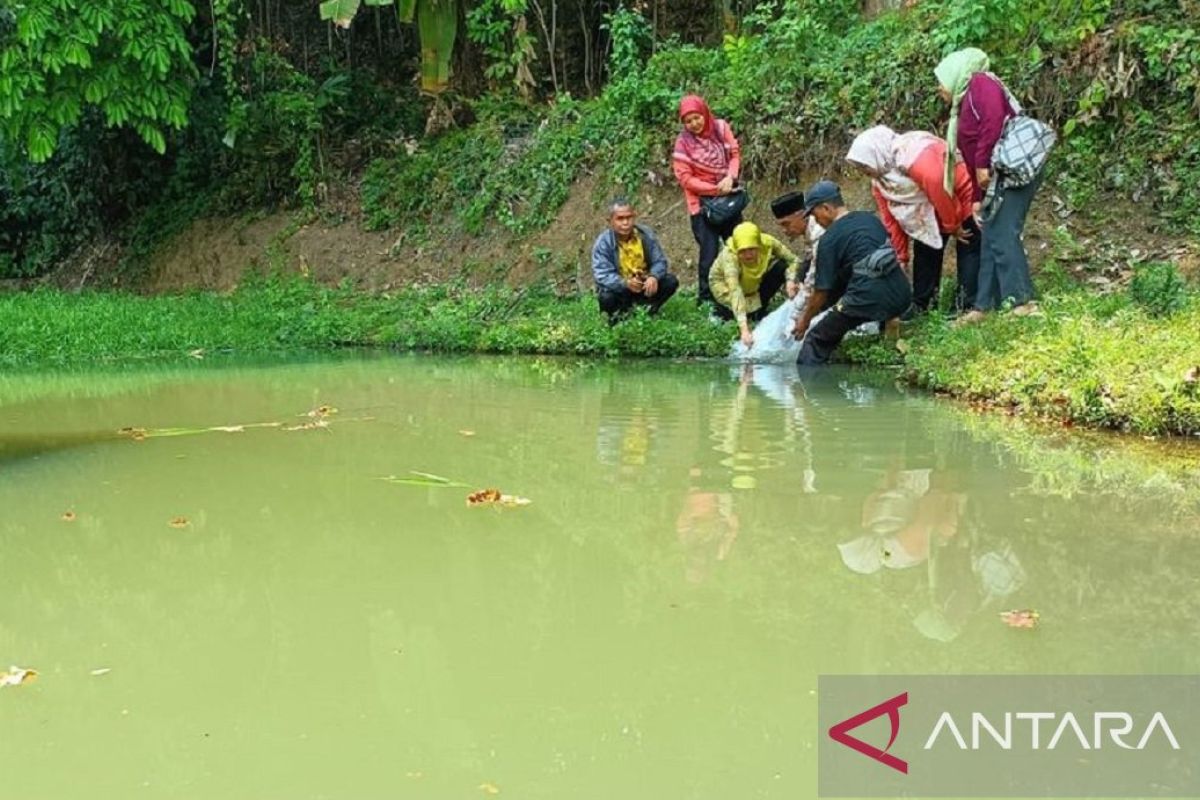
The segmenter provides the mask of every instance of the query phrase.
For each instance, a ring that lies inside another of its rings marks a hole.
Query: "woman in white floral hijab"
[[[870,128],[857,136],[846,156],[847,161],[872,179],[872,192],[899,259],[907,270],[910,264],[915,306],[923,312],[935,305],[938,298],[946,242],[952,235],[957,241],[958,287],[956,306],[970,309],[976,293],[980,258],[980,235],[974,219],[972,186],[965,165],[956,165],[954,194],[947,193],[944,187],[945,141],[931,133],[916,131],[900,134],[883,125]]]

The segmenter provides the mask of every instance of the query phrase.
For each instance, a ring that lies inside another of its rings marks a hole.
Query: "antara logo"
[[[899,732],[900,724],[899,709],[908,703],[908,693],[904,692],[869,709],[836,724],[830,728],[829,734],[832,739],[887,766],[904,774],[908,774],[908,763],[901,759],[887,752],[895,741]],[[888,744],[882,750],[855,737],[850,736],[848,732],[885,714],[888,715],[891,730]]]

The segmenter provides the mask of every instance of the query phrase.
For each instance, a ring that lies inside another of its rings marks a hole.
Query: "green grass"
[[[0,368],[85,365],[153,359],[187,358],[190,352],[250,354],[367,346],[450,352],[574,354],[591,356],[684,357],[725,355],[735,332],[733,326],[710,326],[686,295],[672,300],[657,319],[640,313],[611,329],[591,296],[561,299],[545,291],[499,288],[473,289],[458,285],[410,288],[392,294],[366,295],[347,288],[326,288],[304,280],[271,280],[250,283],[229,296],[198,292],[179,296],[138,296],[116,293],[69,294],[51,290],[0,295]]]
[[[671,301],[657,319],[640,313],[611,329],[590,295],[562,299],[545,290],[453,285],[417,287],[391,294],[367,295],[348,288],[327,288],[299,279],[253,281],[227,297],[210,293],[147,297],[113,293],[70,294],[49,290],[0,296],[0,368],[85,365],[188,358],[190,352],[250,354],[289,353],[361,346],[444,352],[555,354],[595,357],[723,357],[736,333],[732,325],[711,326],[686,294]],[[847,341],[843,355],[854,364],[897,368],[905,381],[936,392],[1060,423],[1149,434],[1200,435],[1200,296],[1187,294],[1179,310],[1164,315],[1122,294],[1097,296],[1081,290],[1063,290],[1043,298],[1043,318],[1020,318],[999,312],[977,326],[955,329],[941,315],[930,316],[905,330],[901,351],[880,339]]]
[[[1097,296],[1080,290],[1047,296],[1041,303],[1045,317],[1021,318],[999,312],[978,325],[956,329],[940,316],[929,317],[903,333],[903,355],[886,342],[858,342],[845,351],[855,363],[898,366],[906,382],[940,393],[1066,424],[1113,429],[1143,434],[1200,435],[1200,299],[1192,294],[1180,310],[1163,317],[1120,295]]]

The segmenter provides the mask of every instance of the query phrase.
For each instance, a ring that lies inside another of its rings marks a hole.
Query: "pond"
[[[1103,490],[1056,498],[1037,490],[1036,476],[1002,444],[964,424],[962,409],[895,388],[886,376],[835,369],[802,375],[793,367],[383,356],[0,380],[1,670],[12,664],[39,670],[35,683],[0,688],[0,782],[12,798],[565,798],[799,798],[816,796],[816,676],[849,673],[971,674],[1194,673],[1200,670],[1200,541],[1192,517]],[[467,505],[467,494],[488,487],[529,500],[529,505]],[[999,615],[1008,609],[1037,609],[1035,629],[1010,628]]]

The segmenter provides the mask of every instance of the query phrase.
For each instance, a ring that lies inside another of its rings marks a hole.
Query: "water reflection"
[[[6,588],[0,648],[14,663],[43,669],[43,681],[4,697],[9,735],[0,758],[6,797],[74,798],[86,782],[96,798],[132,796],[148,781],[179,798],[345,795],[465,797],[487,781],[508,797],[812,797],[815,676],[830,673],[1191,672],[1200,667],[1200,544],[1195,524],[1115,493],[1048,499],[1030,492],[1037,476],[1005,446],[965,425],[951,407],[897,390],[888,378],[854,372],[658,362],[572,366],[558,361],[413,359],[307,365],[115,385],[109,394],[4,407],[0,441],[45,432],[109,431],[128,425],[201,427],[284,417],[328,401],[362,421],[309,432],[262,431],[105,442],[0,466],[0,565]],[[420,470],[533,498],[528,509],[466,508],[466,488],[399,486],[376,478]],[[1008,630],[994,612],[1026,606],[1043,613],[1038,632]],[[166,524],[177,514],[193,520],[187,531]]]
[[[874,575],[882,569],[905,570],[921,567],[916,585],[907,585],[900,590],[927,598],[915,604],[922,607],[913,619],[914,626],[925,637],[945,642],[955,640],[973,615],[1013,595],[1025,584],[1026,574],[1010,543],[990,542],[980,514],[968,514],[971,503],[958,476],[942,469],[903,469],[897,464],[863,503],[862,535],[836,545],[845,566],[859,575]]]

